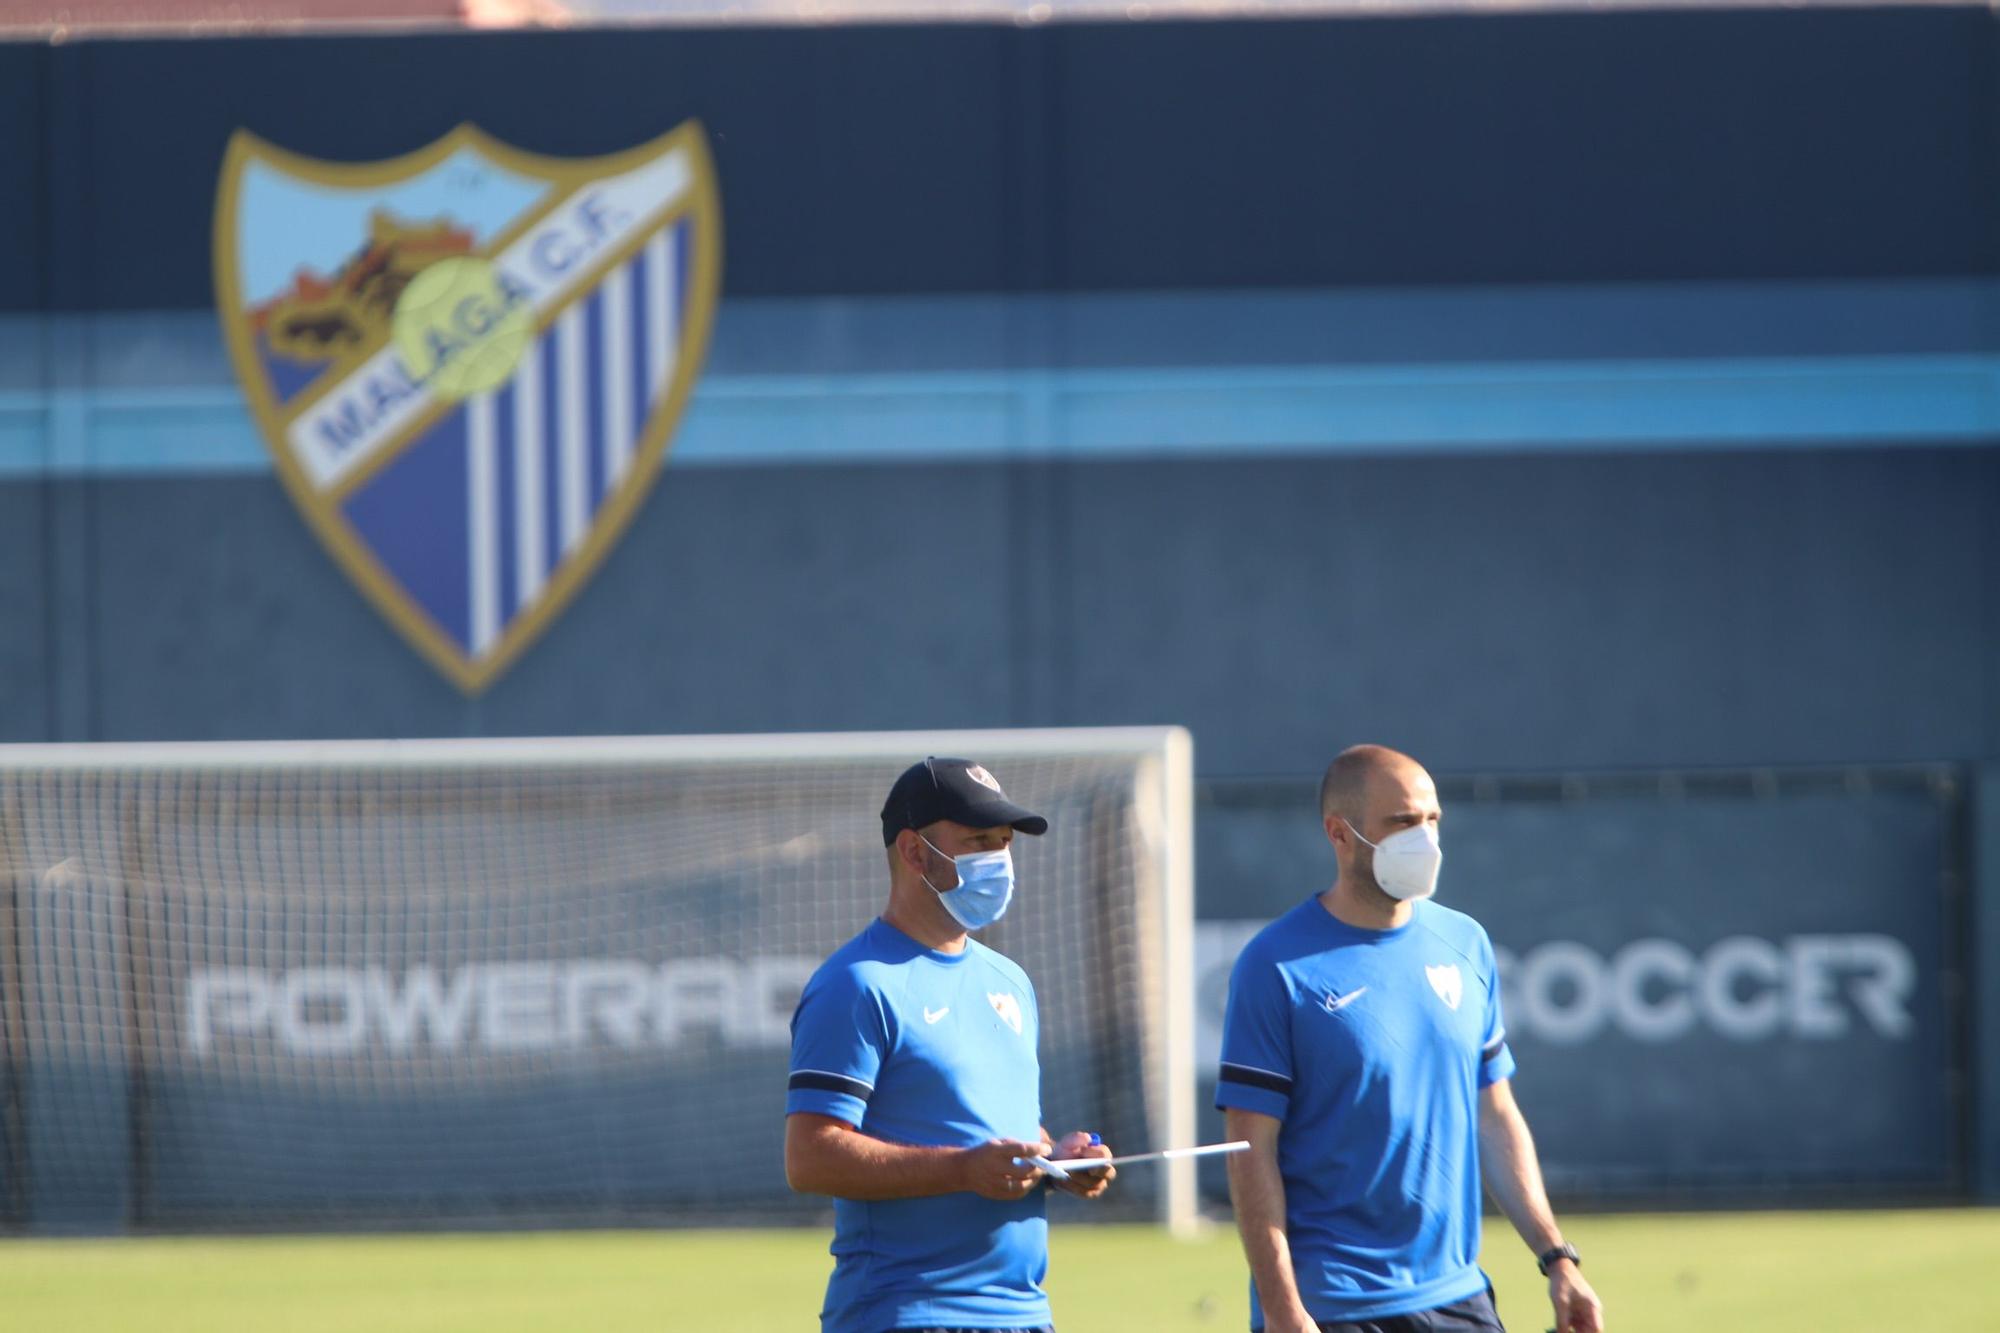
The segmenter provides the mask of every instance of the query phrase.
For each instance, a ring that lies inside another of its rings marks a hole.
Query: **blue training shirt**
[[[1038,1017],[1033,989],[1020,966],[974,940],[958,955],[932,951],[879,919],[832,955],[809,979],[794,1016],[787,1113],[813,1113],[843,1120],[875,1138],[909,1145],[974,1146],[998,1137],[1034,1141],[1041,1135]],[[1021,1200],[1001,1203],[969,1192],[894,1201],[835,1200],[834,1268],[821,1317],[823,1333],[878,1333],[902,1327],[1021,1328],[1051,1323],[1049,1303],[1041,1285],[1047,1271],[1047,1228],[1044,1195],[1038,1190]]]
[[[1512,1075],[1515,1065],[1505,1041],[1493,949],[1484,929],[1470,917],[1427,900],[1416,902],[1409,924],[1379,932],[1347,926],[1312,897],[1264,928],[1241,952],[1230,981],[1216,1103],[1281,1119],[1278,1156],[1286,1197],[1286,1231],[1300,1295],[1316,1321],[1362,1321],[1430,1309],[1475,1296],[1489,1284],[1476,1263],[1481,1236],[1477,1101],[1479,1089]],[[1262,1329],[1264,1318],[1252,1283],[1252,1328]]]

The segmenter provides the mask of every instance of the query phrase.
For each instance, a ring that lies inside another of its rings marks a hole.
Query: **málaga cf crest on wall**
[[[691,122],[638,149],[588,160],[544,157],[509,148],[469,125],[406,157],[362,165],[298,157],[240,130],[230,144],[218,193],[214,247],[218,306],[241,384],[285,486],[324,544],[362,590],[427,658],[469,692],[493,681],[558,614],[607,555],[654,481],[706,350],[720,276],[720,209],[702,130]]]

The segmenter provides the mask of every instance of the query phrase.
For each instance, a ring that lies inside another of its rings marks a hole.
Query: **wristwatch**
[[[1573,1244],[1563,1243],[1537,1256],[1537,1267],[1543,1276],[1547,1276],[1550,1264],[1559,1259],[1566,1258],[1580,1266],[1581,1261],[1579,1252]]]

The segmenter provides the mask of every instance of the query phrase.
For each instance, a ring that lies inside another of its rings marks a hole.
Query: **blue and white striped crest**
[[[337,559],[415,645],[469,691],[488,685],[562,609],[606,556],[654,480],[704,353],[719,281],[719,209],[705,143],[692,123],[632,152],[578,161],[521,154],[467,126],[419,153],[386,164],[338,165],[294,157],[239,131],[224,171],[216,237],[218,299],[243,385],[288,488]]]

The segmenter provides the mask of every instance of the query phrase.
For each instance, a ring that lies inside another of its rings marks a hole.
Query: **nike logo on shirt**
[[[943,1018],[950,1011],[948,1006],[934,1011],[925,1006],[923,1013],[926,1024],[934,1024]]]
[[[1324,1003],[1325,1010],[1330,1013],[1336,1012],[1350,1004],[1365,994],[1368,988],[1363,986],[1348,994],[1337,996],[1330,993]]]

